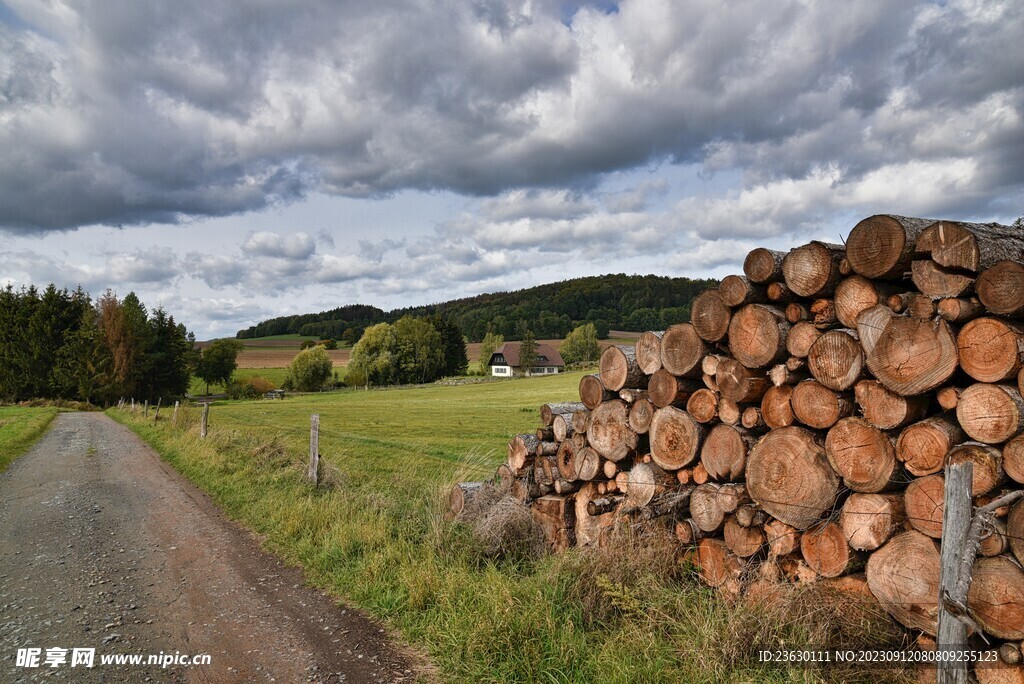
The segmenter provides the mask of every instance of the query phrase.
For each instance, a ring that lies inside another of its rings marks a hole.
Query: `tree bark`
[[[684,406],[690,397],[702,387],[695,381],[686,379],[672,374],[668,369],[662,368],[652,375],[648,384],[648,399],[659,408],[663,408],[667,406]]]
[[[690,378],[699,378],[702,372],[702,359],[708,352],[708,346],[698,333],[694,325],[687,323],[680,323],[669,327],[665,332],[661,340],[661,365],[664,370],[676,376]]]
[[[915,251],[929,254],[934,261],[942,266],[953,269],[960,269],[978,273],[1002,260],[1021,260],[1024,255],[1024,237],[1019,228],[993,223],[986,224],[945,221],[939,221],[926,228],[917,239]]]
[[[712,479],[724,481],[735,481],[741,479],[745,470],[748,451],[756,442],[754,436],[745,429],[724,424],[720,424],[713,427],[706,438],[700,454],[701,462]]]
[[[814,342],[807,355],[809,369],[813,377],[824,386],[836,391],[843,391],[853,386],[863,373],[864,355],[855,331],[849,330],[834,330],[825,333]]]
[[[541,406],[540,411],[541,422],[545,426],[552,426],[555,415],[564,414],[572,414],[574,411],[586,408],[583,404],[576,402],[557,403],[545,404]]]
[[[841,278],[840,263],[844,255],[844,248],[840,245],[836,245],[815,241],[789,251],[783,262],[783,274],[786,284],[791,291],[802,297],[819,297],[831,295]]]
[[[957,336],[957,343],[959,362],[964,371],[979,382],[996,383],[1016,378],[1022,367],[1024,359],[1024,329],[997,318],[983,317],[967,323]]]
[[[698,335],[707,342],[717,342],[727,335],[731,313],[730,309],[723,300],[717,289],[704,291],[695,298],[691,305],[691,322]]]
[[[1017,261],[1001,261],[988,268],[980,275],[975,284],[978,298],[990,312],[1014,318],[1021,318],[1024,314],[1024,264],[1019,263],[1019,256]]]
[[[647,387],[648,378],[640,368],[635,355],[635,347],[631,345],[616,345],[608,347],[602,352],[599,363],[601,381],[606,389],[613,392],[618,392],[624,388],[643,389]]]
[[[822,430],[830,428],[843,418],[853,414],[853,403],[847,395],[836,392],[813,380],[807,380],[795,386],[790,402],[797,420],[809,427]]]
[[[872,551],[882,546],[904,525],[906,518],[904,499],[901,494],[866,494],[856,493],[849,496],[843,506],[839,521],[843,534],[851,548],[862,551]]]
[[[944,466],[946,455],[954,446],[964,441],[967,437],[952,414],[939,414],[925,419],[909,426],[901,432],[896,444],[897,458],[902,462],[909,473],[917,477],[922,477],[940,472]]]
[[[665,331],[649,331],[643,333],[637,341],[635,352],[637,363],[644,374],[651,375],[662,367],[661,352],[661,341]]]
[[[620,400],[612,400],[602,403],[592,411],[590,424],[587,434],[589,445],[600,455],[609,460],[617,462],[635,453],[639,442],[637,434],[628,426],[628,406]]]
[[[933,321],[922,321],[909,318],[895,317],[886,325],[873,348],[867,355],[867,366],[877,379],[890,390],[905,396],[922,394],[940,386],[949,380],[958,367],[958,358],[956,344],[953,333],[946,322],[940,319]]]
[[[733,357],[749,369],[764,368],[784,360],[787,356],[786,339],[790,327],[783,312],[773,307],[759,304],[749,304],[733,313],[728,332],[729,347]]]
[[[761,284],[781,280],[783,276],[783,263],[786,253],[762,248],[756,248],[748,253],[744,262],[743,269],[746,276],[751,282]]]
[[[908,271],[915,251],[917,238],[929,225],[934,224],[934,220],[888,215],[875,215],[859,222],[853,229],[847,239],[846,248],[846,255],[852,269],[861,276],[872,279],[899,279]]]
[[[831,466],[843,479],[844,485],[855,492],[874,493],[893,488],[898,484],[897,479],[903,475],[897,464],[894,442],[891,437],[861,418],[849,417],[839,421],[829,430],[825,442],[826,454]]]
[[[956,410],[957,419],[965,433],[974,440],[988,444],[998,444],[1007,441],[1024,430],[1024,401],[1016,388],[1009,385],[998,385],[982,383],[975,383],[962,392]]]
[[[668,407],[657,410],[649,430],[651,455],[656,464],[666,470],[676,470],[692,463],[696,458],[705,436],[705,429],[686,412],[673,407]]]
[[[617,397],[616,393],[606,389],[601,381],[599,374],[590,374],[582,377],[579,384],[579,396],[584,407],[593,411],[603,402],[611,400]]]
[[[934,636],[937,630],[938,602],[940,579],[940,554],[933,540],[915,531],[908,531],[898,535],[869,557],[866,572],[868,585],[872,593],[886,611],[901,624],[912,629],[917,629]]]
[[[798,529],[807,529],[835,504],[839,487],[839,477],[826,461],[824,447],[811,432],[797,427],[785,427],[770,432],[757,443],[748,455],[746,470],[747,488],[752,499],[772,516]]]

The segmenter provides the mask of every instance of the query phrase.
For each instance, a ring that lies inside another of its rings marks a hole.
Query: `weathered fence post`
[[[210,404],[207,402],[203,404],[203,408],[201,420],[201,438],[205,438],[207,436],[208,418]]]
[[[148,409],[149,407],[148,400],[147,398],[144,402],[144,418],[148,418]]]
[[[172,424],[176,426],[177,422],[177,418],[179,406],[179,400],[175,400],[174,410],[172,416]]]
[[[135,406],[134,397],[132,397],[131,400],[131,410],[134,414],[135,410]]]
[[[973,509],[971,497],[973,466],[970,461],[959,463],[951,463],[946,466],[943,522],[941,544],[940,587],[937,642],[939,651],[963,651],[967,649],[967,626],[958,613],[966,604],[966,590],[962,596],[956,594],[959,586],[970,586],[961,582],[960,573],[964,566],[964,554],[970,553],[967,543],[972,521]],[[946,660],[938,659],[937,683],[942,684],[967,684],[967,661],[954,656]],[[966,565],[968,573],[973,562]]]
[[[307,476],[309,481],[316,485],[318,484],[319,464],[318,439],[319,433],[319,414],[311,414],[310,442],[309,461]]]
[[[159,414],[161,406],[162,401],[162,397],[158,398],[158,402],[155,410],[154,419],[154,423],[158,422],[159,418]]]

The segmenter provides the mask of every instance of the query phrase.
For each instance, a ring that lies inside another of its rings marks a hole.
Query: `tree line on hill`
[[[0,400],[19,401],[36,398],[78,400],[99,404],[110,404],[122,397],[153,400],[185,395],[196,357],[194,336],[160,306],[150,312],[133,292],[120,299],[110,289],[94,302],[81,288],[71,291],[51,285],[41,292],[34,286],[16,290],[9,285],[0,292]]]
[[[405,316],[422,317],[440,314],[454,322],[471,342],[481,342],[489,332],[507,339],[519,339],[520,322],[524,321],[537,338],[563,338],[581,324],[592,323],[599,338],[607,338],[610,329],[641,331],[663,329],[672,324],[689,319],[689,303],[701,292],[718,284],[713,280],[615,274],[573,279],[516,291],[486,294],[426,306],[398,309],[387,312],[372,306],[350,305],[318,313],[273,318],[238,332],[237,337],[243,339],[284,334],[300,334],[340,340],[352,344],[358,341],[366,328],[378,323],[395,323]]]

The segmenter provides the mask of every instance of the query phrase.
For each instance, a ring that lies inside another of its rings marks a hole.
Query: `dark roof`
[[[564,367],[565,364],[558,351],[550,345],[541,343],[536,344],[537,366],[553,366]],[[494,356],[499,354],[504,357],[507,365],[514,367],[520,367],[520,342],[506,342],[493,353],[488,365],[493,365]]]

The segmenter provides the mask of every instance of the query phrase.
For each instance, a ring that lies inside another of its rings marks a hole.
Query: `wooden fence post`
[[[319,433],[319,414],[311,414],[310,443],[309,462],[307,477],[314,486],[318,485],[319,465],[318,439]]]
[[[148,399],[146,399],[144,403],[144,418],[148,418],[148,407],[149,409]]]
[[[162,401],[162,397],[159,397],[154,416],[154,423],[158,422],[159,418],[159,414],[161,406]]]
[[[958,614],[966,604],[966,590],[962,596],[957,595],[958,587],[970,586],[961,582],[960,573],[964,566],[964,555],[970,552],[967,542],[971,526],[973,511],[971,496],[973,466],[970,461],[951,463],[946,466],[943,522],[941,544],[940,587],[937,644],[940,651],[963,651],[967,649],[967,626]],[[966,684],[968,672],[967,661],[954,656],[948,660],[938,659],[937,683],[942,684]],[[973,557],[966,567],[968,573],[973,562]]]
[[[135,406],[134,397],[132,397],[131,400],[131,410],[134,414],[135,410]]]
[[[210,404],[207,402],[203,404],[203,408],[201,420],[201,438],[205,438],[207,436],[208,418]]]
[[[176,399],[174,409],[172,416],[172,424],[175,425],[177,424],[177,418],[179,406],[179,400]]]

